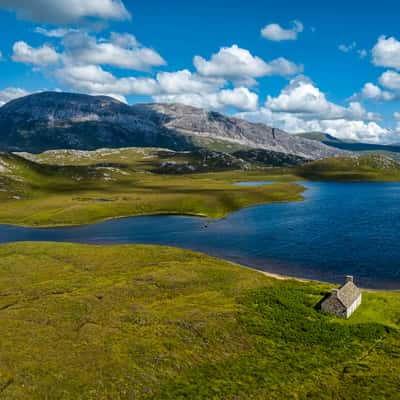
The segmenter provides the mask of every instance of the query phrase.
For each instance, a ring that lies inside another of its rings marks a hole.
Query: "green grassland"
[[[37,156],[30,156],[31,160],[16,155],[6,154],[0,155],[0,165],[4,170],[0,174],[0,223],[5,223],[32,226],[56,226],[89,223],[116,217],[149,214],[180,214],[197,215],[218,218],[243,207],[264,203],[299,200],[304,189],[299,185],[289,182],[253,188],[246,188],[235,186],[231,183],[238,180],[278,178],[274,172],[270,174],[264,170],[244,171],[224,171],[211,173],[176,175],[163,175],[152,172],[163,160],[157,150],[127,149],[123,150],[105,150],[101,152],[52,152]],[[185,154],[167,158],[181,162]]]
[[[324,314],[314,307],[333,286],[320,283],[273,279],[261,273],[201,254],[173,248],[153,246],[94,246],[47,243],[20,243],[0,245],[0,399],[11,400],[71,399],[75,400],[136,399],[317,399],[398,399],[400,388],[400,294],[396,292],[364,292],[364,303],[348,321]]]
[[[301,200],[304,187],[293,182],[304,180],[337,181],[400,181],[400,164],[387,158],[371,156],[357,158],[353,157],[328,159],[290,168],[272,168],[249,164],[242,161],[232,161],[232,156],[205,157],[203,153],[176,153],[159,149],[128,148],[124,149],[103,149],[91,152],[66,150],[51,151],[36,155],[28,154],[0,154],[0,223],[30,226],[60,226],[85,224],[118,217],[157,214],[183,214],[220,218],[243,207],[266,203]],[[234,181],[247,181],[251,180],[277,181],[273,184],[258,187],[246,188],[233,185]],[[167,173],[162,172],[165,162],[174,169],[174,165],[185,166],[185,173]],[[189,167],[194,166],[201,169],[191,173]]]
[[[400,181],[400,163],[387,157],[377,156],[364,156],[360,157],[349,157],[331,158],[319,161],[308,163],[296,168],[296,173],[300,176],[308,180],[331,181],[348,181],[352,182],[363,181],[373,181],[377,182],[394,181]]]

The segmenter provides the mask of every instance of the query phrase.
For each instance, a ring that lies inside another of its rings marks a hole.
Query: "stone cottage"
[[[346,281],[344,285],[338,289],[334,289],[331,294],[322,301],[321,306],[322,311],[341,317],[345,318],[349,318],[356,309],[361,305],[362,299],[362,294],[359,288],[354,284],[354,280],[352,276],[347,276]]]

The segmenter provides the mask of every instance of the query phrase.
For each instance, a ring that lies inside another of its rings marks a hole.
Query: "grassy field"
[[[116,217],[149,214],[188,214],[218,218],[243,207],[264,203],[299,200],[304,189],[300,186],[289,182],[253,188],[235,187],[232,182],[253,179],[275,179],[279,177],[273,172],[263,171],[224,171],[212,173],[177,175],[163,175],[150,172],[160,160],[157,150],[127,149],[125,150],[105,150],[101,152],[61,152],[49,153],[37,156],[34,161],[10,154],[0,155],[0,199],[2,206],[0,210],[0,223],[5,223],[32,226],[47,226],[74,225],[93,222]]]
[[[275,202],[301,200],[304,187],[293,182],[301,180],[338,181],[400,181],[400,163],[381,157],[336,158],[313,162],[298,167],[286,168],[262,168],[250,165],[249,169],[235,170],[236,163],[230,164],[230,159],[211,158],[206,159],[199,153],[175,153],[158,149],[132,149],[103,149],[92,152],[78,151],[52,151],[37,155],[0,154],[0,223],[42,227],[86,224],[117,217],[157,214],[183,214],[220,218],[243,207]],[[196,165],[202,168],[202,173],[167,174],[157,173],[165,161],[171,165]],[[251,188],[235,186],[234,182],[251,180],[277,181],[275,184]]]
[[[348,181],[352,182],[363,181],[375,181],[379,182],[392,181],[400,182],[400,163],[385,157],[377,156],[364,156],[359,158],[351,157],[332,158],[309,163],[297,168],[296,172],[299,176],[309,180],[328,181]]]
[[[0,400],[79,399],[103,400],[108,399],[237,399],[398,399],[400,388],[400,294],[395,292],[365,292],[363,304],[350,320],[343,320],[323,314],[314,307],[332,286],[320,283],[273,279],[257,272],[200,254],[172,248],[152,246],[113,246],[107,247],[46,243],[20,243],[0,246]]]

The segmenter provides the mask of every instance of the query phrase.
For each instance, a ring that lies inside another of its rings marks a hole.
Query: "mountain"
[[[337,138],[336,137],[326,133],[320,132],[304,132],[306,133],[301,133],[296,135],[296,136],[304,138],[321,142],[340,143],[346,142],[342,140]]]
[[[104,147],[114,148],[121,147],[159,147],[182,151],[206,148],[232,152],[245,149],[260,149],[298,156],[307,159],[319,159],[338,155],[343,152],[318,142],[288,134],[280,130],[213,112],[180,104],[139,104],[130,106],[109,97],[55,92],[44,92],[16,99],[0,108],[0,151],[19,151],[40,152],[53,149],[74,149],[89,150]]]
[[[385,155],[393,157],[399,160],[400,156],[400,144],[385,145],[381,144],[376,144],[364,143],[351,140],[342,140],[328,134],[319,132],[309,132],[296,135],[296,136],[320,142],[329,146],[337,148],[342,150],[354,152],[362,152],[374,154]]]

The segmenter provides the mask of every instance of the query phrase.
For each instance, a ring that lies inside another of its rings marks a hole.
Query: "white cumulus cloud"
[[[0,7],[17,12],[18,17],[39,22],[53,24],[67,24],[79,22],[88,18],[101,19],[124,20],[132,18],[121,0],[29,0],[0,0]]]
[[[226,89],[219,92],[218,95],[220,101],[224,106],[236,108],[240,110],[256,110],[258,106],[258,95],[244,87],[239,87],[231,90],[230,89]]]
[[[83,65],[69,64],[53,72],[57,80],[63,85],[76,91],[97,95],[108,95],[124,101],[126,95],[143,95],[152,96],[156,102],[177,102],[204,108],[221,110],[227,107],[231,107],[240,110],[256,110],[258,106],[258,95],[243,87],[231,89],[222,89],[226,84],[225,80],[203,77],[186,70],[158,73],[156,79],[143,77],[126,77],[118,78],[98,65]]]
[[[304,28],[302,22],[295,20],[290,28],[286,29],[278,24],[274,23],[267,25],[261,30],[261,35],[266,39],[273,41],[296,40],[298,37],[299,33],[303,32]]]
[[[17,41],[13,46],[13,53],[12,57],[13,61],[36,65],[40,66],[44,66],[57,63],[59,60],[59,55],[56,50],[52,47],[46,44],[36,48],[32,47],[23,41]]]
[[[278,58],[268,63],[259,57],[252,55],[248,50],[240,48],[236,45],[232,45],[234,46],[221,48],[218,53],[212,55],[209,61],[200,56],[194,56],[194,64],[199,74],[206,76],[242,81],[248,80],[251,82],[252,79],[270,75],[279,75],[286,76],[295,74],[302,71],[302,66],[299,66],[283,58]]]
[[[381,75],[379,79],[379,83],[386,88],[397,91],[400,91],[400,75],[398,72],[394,71],[386,71]]]
[[[392,130],[382,127],[378,122],[380,115],[369,112],[357,101],[353,101],[346,107],[329,101],[324,93],[307,77],[299,76],[291,81],[281,92],[278,96],[274,97],[269,96],[264,106],[255,111],[238,113],[237,116],[256,122],[262,122],[270,126],[274,126],[291,133],[297,133],[311,131],[325,132],[342,139],[350,139],[373,143],[392,143],[398,135]]]
[[[368,81],[363,87],[360,93],[357,93],[352,96],[352,100],[364,100],[385,101],[391,101],[396,99],[398,97],[394,93],[383,90],[378,86]]]
[[[146,95],[151,95],[156,93],[160,90],[157,83],[153,78],[135,77],[116,78],[113,74],[104,70],[99,66],[95,65],[87,65],[83,66],[72,65],[66,66],[54,72],[56,77],[63,85],[65,85],[77,91],[92,94],[106,94],[120,99],[129,94]]]
[[[372,120],[378,118],[375,114],[366,112],[360,103],[356,102],[350,103],[349,107],[344,107],[327,100],[326,95],[309,79],[303,76],[299,76],[291,81],[276,98],[268,96],[266,105],[271,111],[298,114],[303,115],[303,119],[310,119],[314,118],[323,119],[337,119],[344,118],[353,119]]]
[[[193,73],[186,69],[181,71],[171,72],[162,72],[157,74],[157,80],[160,86],[160,90],[168,94],[197,93],[211,93],[224,86],[226,83],[225,79],[204,77]]]
[[[316,119],[306,120],[295,114],[276,112],[264,107],[254,112],[245,112],[237,114],[238,117],[244,118],[254,122],[260,122],[270,126],[276,127],[290,133],[313,132],[322,132],[327,133],[339,138],[371,143],[392,143],[400,138],[397,133],[381,126],[375,122],[367,122],[359,120],[336,119],[332,120],[322,120]]]
[[[100,41],[84,32],[73,32],[67,34],[64,38],[63,42],[65,49],[64,57],[67,58],[69,63],[85,64],[108,65],[128,69],[143,71],[148,71],[151,67],[165,65],[165,60],[154,50],[139,45],[134,36],[127,34],[119,34],[113,33],[109,39]]]
[[[171,94],[161,94],[152,97],[156,102],[169,103],[179,103],[207,109],[220,110],[230,107],[240,110],[248,111],[257,109],[258,103],[258,95],[248,90],[248,88],[242,87],[222,90],[215,93],[193,93]]]
[[[375,45],[372,50],[372,59],[373,63],[377,66],[393,68],[400,69],[400,42],[396,38],[392,37],[380,36],[377,43]]]

